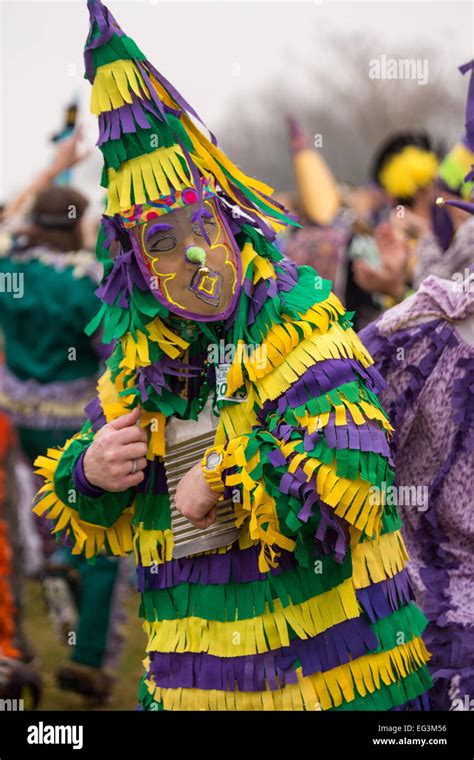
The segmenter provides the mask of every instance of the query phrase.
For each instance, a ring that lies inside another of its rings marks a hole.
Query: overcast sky
[[[453,68],[474,56],[473,6],[471,2],[429,0],[424,2],[374,0],[370,2],[328,0],[286,1],[225,0],[184,2],[177,0],[109,0],[108,4],[125,32],[135,40],[150,59],[192,104],[211,129],[217,125],[234,98],[249,99],[256,86],[276,87],[290,67],[294,77],[294,60],[308,60],[318,55],[318,41],[337,30],[358,37],[368,35],[379,41],[379,50],[373,54],[389,56],[401,39],[407,44],[414,58],[424,42],[437,46],[441,60]],[[87,115],[90,86],[83,78],[82,52],[88,29],[87,0],[0,0],[2,37],[1,64],[0,200],[21,188],[48,160],[48,137],[60,126],[63,107],[75,92],[80,96],[89,140],[94,143],[98,125]],[[99,169],[97,155],[82,171],[88,182],[94,185]]]

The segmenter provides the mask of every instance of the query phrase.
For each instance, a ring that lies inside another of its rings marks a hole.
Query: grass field
[[[69,646],[61,644],[46,611],[39,582],[30,580],[27,584],[25,610],[26,614],[25,627],[28,638],[36,653],[36,667],[43,680],[43,697],[38,709],[62,711],[90,709],[82,697],[58,688],[55,681],[55,671],[60,664],[66,660],[70,652]],[[131,590],[126,605],[125,647],[117,675],[118,677],[109,706],[99,709],[116,710],[135,710],[137,702],[138,683],[143,671],[142,662],[144,658],[146,639],[141,627],[141,622],[137,616],[139,597],[138,593]]]

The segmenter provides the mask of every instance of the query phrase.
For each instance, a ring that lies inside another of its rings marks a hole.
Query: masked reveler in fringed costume
[[[315,271],[284,260],[272,243],[276,231],[291,222],[263,184],[241,173],[196,126],[194,111],[121,30],[103,3],[89,1],[91,29],[86,48],[86,73],[92,84],[92,112],[99,117],[108,201],[97,250],[104,267],[100,313],[89,329],[103,323],[105,341],[118,340],[89,411],[90,422],[60,450],[51,449],[36,462],[45,480],[34,511],[53,522],[77,552],[92,557],[103,548],[118,556],[135,550],[148,656],[140,693],[141,708],[148,710],[388,710],[404,706],[419,709],[427,705],[429,656],[421,637],[426,620],[413,603],[396,507],[383,508],[374,486],[394,480],[387,440],[391,428],[377,398],[378,376],[327,280],[315,286]],[[148,441],[148,458],[124,462],[136,488],[101,490],[100,477],[92,476],[95,458],[104,456],[100,438],[143,435],[125,426],[137,406]],[[178,494],[191,475],[208,489],[210,503],[197,531],[180,513],[192,512],[193,504],[183,507]]]

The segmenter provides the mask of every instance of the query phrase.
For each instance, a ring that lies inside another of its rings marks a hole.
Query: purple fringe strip
[[[153,571],[140,565],[137,566],[138,587],[139,591],[163,589],[175,587],[182,583],[191,583],[203,585],[208,585],[232,583],[247,583],[266,579],[267,574],[258,571],[258,557],[261,550],[256,546],[242,551],[235,543],[230,550],[224,554],[212,554],[173,560],[153,567]],[[293,553],[282,550],[278,567],[270,570],[273,575],[278,575],[283,570],[288,570],[296,567],[297,563],[294,557]]]
[[[124,309],[129,307],[134,285],[142,292],[148,291],[149,287],[145,280],[137,262],[135,253],[132,250],[125,253],[120,253],[115,260],[113,268],[108,276],[101,286],[97,289],[96,294],[101,301],[113,306],[119,298],[117,305]]]
[[[90,20],[90,31],[86,46],[84,55],[86,74],[88,80],[92,83],[94,79],[94,65],[92,51],[106,44],[111,39],[114,34],[120,36],[124,35],[114,17],[108,9],[98,0],[88,0],[88,4]],[[94,40],[92,37],[95,23],[98,25],[100,33]]]
[[[173,560],[150,568],[137,565],[137,580],[139,592],[170,589],[178,586],[183,583],[207,585],[250,583],[267,580],[268,574],[258,571],[258,546],[242,551],[235,545],[225,554],[205,555]],[[414,598],[407,570],[404,569],[391,578],[356,591],[358,602],[371,623],[390,614]],[[297,563],[292,553],[282,551],[279,566],[270,570],[271,575],[278,576],[282,571],[294,569]]]
[[[93,432],[96,432],[105,425],[107,421],[102,408],[98,397],[96,396],[89,402],[85,409],[87,416],[91,423]]]
[[[111,140],[120,140],[123,134],[132,134],[137,132],[137,125],[143,129],[151,129],[150,124],[147,118],[146,112],[161,121],[163,120],[163,116],[153,102],[146,99],[140,99],[135,93],[131,93],[132,97],[132,104],[126,104],[120,108],[99,115],[99,139],[97,143],[99,147]],[[175,111],[164,104],[165,112],[170,113]]]
[[[388,616],[400,607],[414,600],[414,594],[409,577],[408,571],[405,567],[404,569],[391,578],[358,590],[355,592],[359,603],[369,618],[371,623]]]
[[[306,371],[289,390],[273,401],[266,401],[259,413],[258,419],[263,422],[268,414],[276,411],[280,414],[284,413],[288,406],[293,409],[303,405],[309,400],[322,395],[336,389],[342,385],[356,380],[360,378],[367,383],[369,389],[378,394],[385,385],[379,372],[372,366],[365,368],[353,359],[330,359],[318,362]]]
[[[190,688],[226,690],[234,691],[236,683],[239,691],[248,692],[279,689],[286,685],[297,683],[295,659],[300,661],[304,676],[330,670],[375,650],[378,646],[378,641],[369,624],[362,618],[344,621],[309,639],[293,639],[289,646],[277,650],[255,655],[221,658],[204,653],[164,653],[152,652],[150,656],[151,662],[148,676],[153,675],[156,684],[164,688]]]

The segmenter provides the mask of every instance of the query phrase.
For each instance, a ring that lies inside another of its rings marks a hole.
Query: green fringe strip
[[[205,586],[185,583],[173,588],[143,592],[140,615],[150,622],[166,620],[181,619],[194,616],[209,620],[226,622],[251,618],[262,615],[265,611],[266,604],[273,612],[273,600],[278,599],[284,607],[304,602],[336,587],[352,576],[352,560],[349,555],[341,566],[328,556],[316,559],[314,568],[310,569],[299,567],[284,571],[276,577],[271,575],[264,580],[241,584],[230,583]]]
[[[359,695],[350,702],[344,702],[341,706],[331,709],[331,712],[342,711],[388,711],[395,707],[401,706],[422,695],[432,686],[432,680],[426,665],[421,667],[404,678],[390,685],[382,685],[377,691],[372,694],[368,693],[363,697]]]

